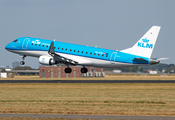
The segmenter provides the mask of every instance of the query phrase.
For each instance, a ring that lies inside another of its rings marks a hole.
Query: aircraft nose
[[[10,44],[7,44],[5,47],[6,50],[10,49],[11,45],[10,47]]]

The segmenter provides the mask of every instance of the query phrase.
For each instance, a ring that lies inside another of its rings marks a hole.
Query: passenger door
[[[115,64],[115,60],[117,55],[117,52],[113,52],[111,55],[111,56],[110,60],[111,64]]]
[[[24,50],[27,50],[27,46],[30,39],[29,38],[25,38],[27,39],[24,39],[22,47]]]

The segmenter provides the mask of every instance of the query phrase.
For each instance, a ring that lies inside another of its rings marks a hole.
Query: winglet
[[[54,46],[54,42],[52,42],[49,49],[48,53],[54,54],[55,53]]]

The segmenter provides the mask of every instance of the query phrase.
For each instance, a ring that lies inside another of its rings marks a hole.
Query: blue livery
[[[5,49],[11,52],[23,55],[23,61],[21,61],[21,65],[25,64],[24,60],[26,56],[38,57],[41,64],[48,65],[52,65],[62,63],[68,66],[65,71],[67,73],[71,73],[72,71],[70,67],[69,66],[72,65],[80,65],[84,67],[81,70],[82,74],[88,72],[86,66],[103,67],[111,67],[124,66],[143,65],[156,64],[160,61],[153,59],[150,58],[156,40],[160,29],[161,28],[157,26],[153,26],[133,47],[120,51],[118,51],[106,49],[75,44],[67,43],[51,40],[42,39],[29,37],[21,37],[6,45]]]

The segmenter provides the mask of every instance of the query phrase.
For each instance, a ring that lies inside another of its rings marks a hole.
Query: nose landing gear
[[[23,61],[21,61],[20,64],[23,65],[26,63]]]
[[[22,65],[24,65],[26,63],[24,62],[26,55],[23,55],[22,59],[24,59],[19,63]]]

